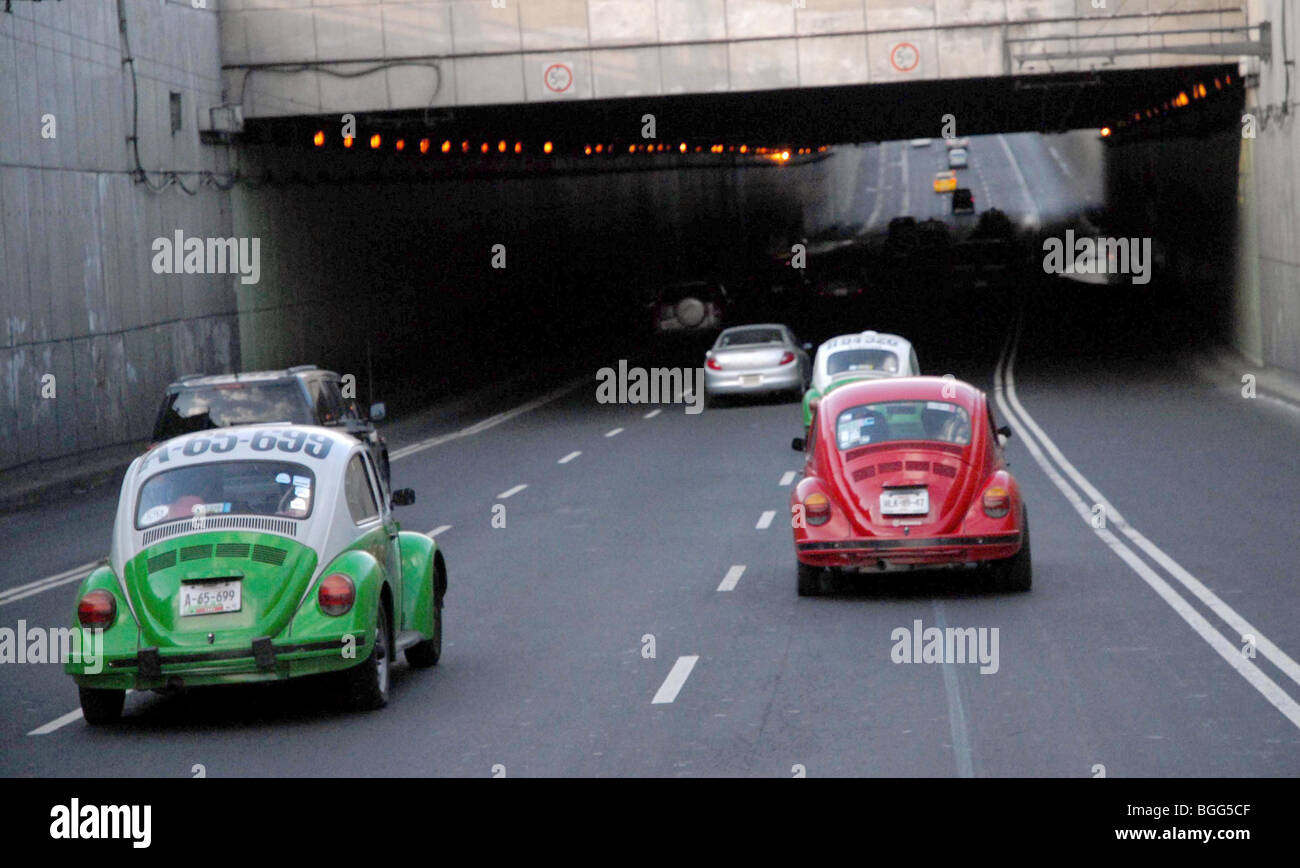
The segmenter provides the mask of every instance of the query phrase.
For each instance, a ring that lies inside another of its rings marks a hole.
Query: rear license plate
[[[761,375],[740,375],[740,382],[742,386],[755,386],[760,384],[761,380]]]
[[[183,583],[180,587],[180,616],[190,616],[240,611],[241,607],[241,585],[238,579]]]
[[[913,489],[890,490],[882,492],[880,496],[880,507],[882,515],[917,515],[929,513],[928,492],[925,488]]]

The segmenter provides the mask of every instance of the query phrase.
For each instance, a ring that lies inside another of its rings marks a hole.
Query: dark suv
[[[320,369],[313,365],[301,365],[282,370],[205,376],[190,374],[169,385],[154,427],[152,440],[155,444],[186,433],[202,430],[254,423],[275,423],[310,424],[343,428],[347,433],[368,444],[386,485],[391,490],[387,444],[373,424],[385,418],[384,403],[373,403],[368,414],[363,415],[355,399],[344,396],[341,377],[336,373]]]

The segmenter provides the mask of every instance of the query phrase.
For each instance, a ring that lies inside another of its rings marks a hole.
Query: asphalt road
[[[786,502],[800,457],[788,445],[800,426],[797,403],[758,402],[687,415],[681,406],[600,405],[595,398],[595,370],[614,359],[592,359],[590,375],[541,406],[394,461],[394,485],[415,487],[419,501],[399,513],[404,528],[436,533],[450,567],[443,663],[429,671],[396,667],[389,707],[366,715],[341,712],[317,684],[301,683],[129,696],[121,724],[92,731],[77,715],[77,689],[56,664],[0,665],[0,775],[188,776],[199,763],[208,776],[795,776],[1097,776],[1267,776],[1300,774],[1300,651],[1299,570],[1289,546],[1300,511],[1296,449],[1300,410],[1241,397],[1239,383],[1200,380],[1184,365],[1176,341],[1134,342],[1132,291],[1044,281],[1015,304],[986,303],[976,295],[958,309],[894,311],[883,303],[860,327],[897,328],[914,339],[924,370],[967,378],[998,397],[997,416],[1016,430],[1007,452],[1032,514],[1035,577],[1032,593],[998,594],[952,570],[876,577],[820,598],[797,598]],[[76,581],[14,591],[105,555],[116,493],[101,491],[0,519],[0,626],[63,626],[71,621]],[[971,146],[977,201],[1022,219],[1066,209],[1070,179],[1033,136],[978,137]],[[863,150],[861,219],[942,215],[948,199],[929,190],[943,154],[939,140],[928,150],[893,142]],[[893,632],[922,625],[998,629],[998,671],[982,675],[978,664],[892,663]],[[546,392],[513,388],[390,427],[393,448],[460,429]],[[1240,653],[1246,631],[1254,636],[1255,657]],[[506,527],[491,522],[497,504],[505,507]],[[1097,503],[1108,522],[1094,527]]]

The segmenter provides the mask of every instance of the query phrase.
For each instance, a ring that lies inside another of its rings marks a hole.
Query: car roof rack
[[[304,364],[300,365],[292,366],[286,369],[288,373],[294,373],[311,370],[317,370],[318,366],[314,364]]]

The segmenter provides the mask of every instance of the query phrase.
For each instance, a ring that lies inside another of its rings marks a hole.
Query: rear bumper
[[[924,538],[859,538],[843,540],[796,542],[796,551],[799,562],[812,566],[833,567],[873,566],[881,562],[888,564],[928,564],[935,565],[998,560],[1014,556],[1021,547],[1022,534],[1017,532],[972,536],[954,535]]]
[[[730,394],[753,394],[767,392],[803,390],[803,380],[797,363],[792,363],[784,366],[741,371],[715,371],[705,368],[705,391],[709,394],[725,395]]]
[[[363,662],[369,656],[370,646],[366,634],[345,634],[354,637],[349,644],[343,635],[336,638],[309,642],[276,644],[267,639],[254,640],[251,645],[207,650],[146,648],[128,656],[106,657],[101,671],[96,674],[73,673],[74,680],[81,686],[98,688],[147,690],[167,687],[196,686],[272,681],[345,669]]]

